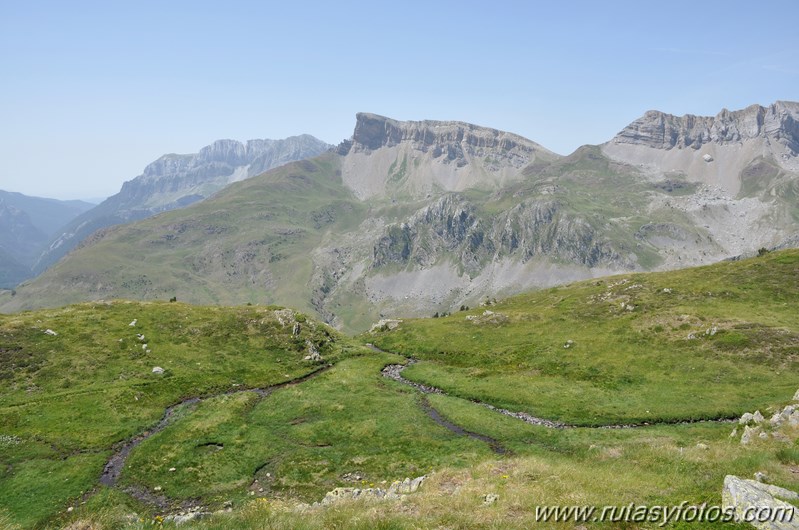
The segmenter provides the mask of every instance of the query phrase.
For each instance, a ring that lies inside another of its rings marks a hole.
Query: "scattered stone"
[[[489,310],[485,310],[483,313],[483,316],[491,316],[495,314],[493,311]]]
[[[751,427],[747,425],[744,429],[744,433],[742,435],[740,442],[743,445],[747,445],[751,442],[755,435],[757,435],[761,432],[761,428],[759,426]]]
[[[145,340],[145,336],[142,334],[137,334],[137,339],[143,342]]]
[[[712,326],[714,327],[709,328],[705,331],[705,335],[708,336],[714,336],[717,332],[718,330],[716,326]]]
[[[373,324],[369,331],[371,332],[380,331],[390,331],[396,329],[403,321],[399,319],[380,319],[377,323]]]
[[[495,504],[498,500],[500,495],[492,493],[490,493],[483,496],[483,504],[487,506],[490,505]]]
[[[702,443],[698,443],[696,446],[697,449],[704,450],[708,450],[709,448],[710,447],[706,444]]]
[[[739,424],[745,425],[752,422],[753,420],[753,414],[748,412],[747,412],[743,414],[739,420]]]
[[[301,330],[301,326],[299,322],[295,322],[295,323],[292,329],[292,336],[297,336],[299,335]]]
[[[799,402],[799,390],[797,390],[793,397],[793,401],[798,402]]]
[[[754,423],[759,424],[764,423],[765,419],[759,410],[756,410],[754,414],[752,420],[753,418]]]
[[[171,472],[175,472],[176,470],[176,468],[174,467],[170,467],[168,471]]]
[[[142,348],[143,350],[147,350],[147,348],[148,344],[144,343],[146,344],[142,344]]]
[[[49,328],[44,331],[45,334],[53,336],[57,336],[58,334],[58,333]]]
[[[704,161],[708,163],[713,161],[714,159],[711,155],[707,154],[704,154],[702,157]]]
[[[733,438],[737,436],[738,432],[737,428],[734,428],[730,435],[731,438]]]
[[[67,512],[71,512],[75,509],[74,508],[73,506],[69,506],[67,509]]]
[[[722,492],[722,510],[733,509],[736,522],[748,522],[757,528],[773,530],[794,529],[799,529],[799,520],[794,521],[795,507],[783,500],[795,501],[799,499],[799,494],[783,488],[731,475],[727,475],[724,480]],[[773,521],[759,522],[746,520],[744,515],[753,513],[764,514],[766,510],[772,510],[773,514],[781,513],[786,515],[782,520],[778,517]]]
[[[156,366],[152,368],[152,373],[157,374],[162,374],[164,373],[164,369],[163,368],[159,366]]]
[[[137,323],[137,319],[135,319],[128,325],[131,327],[135,327]]]
[[[768,439],[768,433],[766,432],[760,432],[758,435],[760,439]]]
[[[161,486],[157,486],[153,488],[153,491],[158,492],[162,491],[162,487]]]
[[[276,311],[275,309],[274,314],[282,328],[288,323],[295,323],[295,315],[293,310],[289,309],[281,309]]]
[[[755,480],[762,483],[768,482],[768,476],[763,472],[757,471],[754,475]]]
[[[388,489],[376,488],[363,488],[339,487],[327,493],[320,504],[323,505],[329,505],[343,500],[364,498],[383,499],[387,500],[392,499],[399,499],[408,494],[416,492],[427,477],[426,475],[413,479],[407,478],[403,481],[394,481]]]
[[[308,354],[304,358],[304,360],[309,360],[315,362],[319,362],[323,361],[323,359],[315,345],[310,339],[306,339],[305,343]]]
[[[569,340],[568,339],[564,345],[564,348],[569,349],[567,348],[571,348],[574,343],[574,341],[570,339]]]
[[[664,288],[663,291],[663,293],[667,293],[668,294],[672,293],[672,289],[670,288]]]
[[[188,522],[197,520],[211,515],[211,513],[202,511],[198,508],[182,512],[164,517],[163,522],[174,522],[175,526],[179,526]]]

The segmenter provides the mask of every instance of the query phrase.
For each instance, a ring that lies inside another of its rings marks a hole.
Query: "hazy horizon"
[[[797,100],[799,41],[792,23],[799,7],[788,1],[758,3],[758,8],[772,14],[767,23],[754,23],[748,3],[711,2],[699,5],[682,1],[654,7],[619,1],[610,7],[584,1],[557,6],[507,2],[489,5],[478,2],[407,3],[390,7],[360,2],[279,4],[240,1],[222,6],[208,2],[120,5],[92,2],[74,4],[35,2],[5,6],[0,23],[0,59],[5,73],[0,108],[4,124],[0,146],[0,189],[59,199],[81,199],[112,195],[156,158],[168,153],[192,153],[218,139],[282,138],[307,133],[334,145],[352,134],[356,112],[371,112],[402,120],[457,120],[517,133],[563,155],[582,145],[605,142],[649,109],[678,114],[710,115],[780,100]]]

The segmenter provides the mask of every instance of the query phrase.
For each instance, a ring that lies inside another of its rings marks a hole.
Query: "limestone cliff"
[[[96,230],[118,224],[143,219],[160,212],[184,207],[208,197],[231,183],[245,179],[286,163],[315,156],[329,149],[329,145],[309,135],[302,135],[279,140],[250,140],[244,143],[233,140],[219,140],[203,148],[197,154],[167,154],[148,165],[140,176],[124,183],[119,193],[109,198],[95,208],[78,217],[51,241],[49,247],[38,260],[34,268],[37,273],[42,271],[63,256]]]
[[[432,193],[464,190],[472,187],[495,188],[518,179],[522,168],[536,161],[548,163],[561,157],[518,135],[456,121],[399,121],[368,113],[358,113],[353,137],[339,145],[337,152],[345,157],[342,166],[342,180],[361,199],[405,196],[424,197]]]

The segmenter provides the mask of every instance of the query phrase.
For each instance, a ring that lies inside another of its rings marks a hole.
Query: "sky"
[[[357,111],[371,112],[402,120],[458,120],[517,133],[563,155],[584,144],[603,143],[650,108],[674,114],[716,115],[723,107],[731,110],[782,100],[799,100],[799,4],[795,1],[618,2],[455,1],[349,2],[196,1],[118,2],[0,0],[0,189],[59,199],[101,198],[118,192],[123,182],[140,175],[146,165],[166,153],[193,153],[217,139],[281,138],[306,132],[334,145],[351,136]]]

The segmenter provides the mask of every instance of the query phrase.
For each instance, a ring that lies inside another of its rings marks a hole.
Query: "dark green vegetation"
[[[215,512],[231,502],[235,510],[185,525],[180,528],[530,528],[537,504],[719,504],[723,476],[766,472],[774,484],[797,489],[798,429],[785,430],[786,441],[758,439],[743,447],[727,422],[672,424],[667,422],[733,416],[759,409],[767,416],[789,400],[798,386],[799,316],[791,305],[799,289],[799,251],[783,251],[747,260],[676,272],[612,277],[529,294],[439,319],[406,320],[395,330],[365,335],[356,342],[293,311],[262,307],[211,308],[172,303],[101,302],[0,317],[0,524],[40,527],[147,528],[179,505],[194,504]],[[434,471],[421,490],[401,502],[347,502],[327,507],[300,507],[338,486],[365,487]],[[206,398],[177,407],[168,425],[132,450],[116,487],[100,486],[99,478],[115,444],[156,424],[166,408],[194,395]],[[401,375],[446,390],[446,395],[428,395],[380,375],[384,365],[404,362],[400,355],[375,352],[358,344],[366,341],[420,360]],[[476,404],[471,399],[583,426],[557,430],[531,425]],[[510,453],[498,457],[485,442],[448,431],[426,414],[425,401],[452,424],[497,441]],[[307,375],[328,364],[333,365],[296,384],[277,387],[265,395],[252,391]],[[632,429],[603,429],[590,426],[634,422],[666,422]],[[311,343],[325,362],[305,360]],[[484,507],[483,495],[497,493],[500,501]]]
[[[450,394],[577,425],[594,425],[727,418],[791,396],[799,384],[799,315],[792,302],[799,297],[799,251],[786,251],[748,260],[666,273],[624,275],[594,280],[511,298],[507,301],[442,318],[406,322],[396,331],[375,336],[377,346],[426,361],[406,369],[405,377],[439,387]]]

